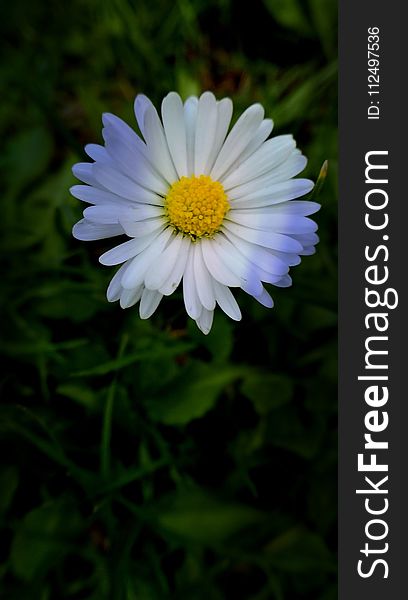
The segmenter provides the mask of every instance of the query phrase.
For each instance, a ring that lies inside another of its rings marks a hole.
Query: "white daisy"
[[[107,297],[110,302],[118,300],[123,309],[139,303],[140,318],[147,319],[154,313],[164,295],[171,295],[182,281],[185,309],[205,335],[211,328],[216,304],[232,319],[241,320],[241,312],[230,288],[241,288],[265,306],[273,307],[273,300],[262,284],[267,283],[282,287],[291,286],[289,267],[299,264],[300,256],[312,254],[318,240],[315,222],[306,217],[320,209],[315,202],[294,200],[313,189],[312,180],[295,178],[305,167],[307,160],[297,148],[292,135],[281,135],[268,139],[274,123],[264,117],[264,108],[258,103],[247,109],[228,133],[233,107],[230,99],[217,100],[211,92],[205,92],[199,97],[191,97],[183,104],[178,93],[172,92],[163,99],[160,119],[154,106],[145,95],[137,95],[135,102],[135,114],[144,141],[122,120],[111,114],[103,114],[103,145],[86,145],[85,150],[94,163],[77,163],[73,168],[74,175],[87,185],[74,185],[70,192],[77,198],[92,205],[84,209],[83,218],[72,228],[76,239],[87,241],[126,235],[129,239],[100,256],[102,265],[121,265],[108,287]]]

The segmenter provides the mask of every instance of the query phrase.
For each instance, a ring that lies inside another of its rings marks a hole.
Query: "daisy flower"
[[[119,301],[123,309],[139,303],[140,318],[147,319],[153,314],[163,297],[172,294],[181,283],[186,311],[205,335],[210,331],[216,304],[233,320],[241,320],[240,309],[230,288],[241,288],[264,306],[272,307],[274,302],[262,283],[283,287],[291,286],[289,268],[300,263],[300,256],[312,254],[318,240],[315,222],[307,217],[320,208],[315,202],[295,200],[313,189],[313,181],[295,177],[305,168],[307,160],[301,153],[291,135],[270,136],[273,126],[272,120],[264,118],[264,109],[259,103],[249,106],[230,130],[233,106],[229,97],[218,101],[211,92],[188,98],[184,104],[177,93],[171,92],[163,99],[160,118],[154,106],[145,95],[137,95],[135,102],[135,114],[143,139],[121,119],[109,113],[103,115],[103,145],[89,144],[84,149],[93,162],[79,163],[73,167],[73,174],[84,183],[70,188],[73,196],[91,205],[85,208],[82,219],[72,228],[76,239],[87,241],[126,235],[129,239],[107,251],[100,258],[101,264],[110,266],[121,265],[111,281],[107,291],[108,301]]]

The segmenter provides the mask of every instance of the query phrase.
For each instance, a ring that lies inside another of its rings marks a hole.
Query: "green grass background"
[[[336,596],[336,174],[337,170],[336,3],[330,0],[255,0],[245,4],[228,0],[72,0],[68,2],[16,0],[3,6],[0,123],[2,307],[0,441],[1,460],[0,477],[0,597],[12,600],[158,600],[171,598],[186,600],[333,600]],[[306,175],[316,180],[322,162],[329,158],[329,173],[319,199],[323,206],[317,217],[321,237],[316,256],[306,257],[293,272],[293,288],[272,290],[276,308],[267,310],[241,292],[236,295],[243,312],[242,323],[234,323],[218,311],[211,334],[205,338],[185,315],[180,292],[165,300],[150,321],[140,321],[136,307],[125,311],[105,301],[105,289],[114,271],[98,264],[98,256],[113,244],[106,240],[85,244],[71,238],[71,227],[80,217],[80,203],[69,196],[72,164],[84,159],[83,144],[101,141],[101,113],[111,111],[133,124],[132,106],[135,94],[143,91],[157,103],[171,89],[185,97],[208,89],[234,100],[235,117],[252,102],[261,102],[275,122],[275,133],[293,133],[309,160]]]

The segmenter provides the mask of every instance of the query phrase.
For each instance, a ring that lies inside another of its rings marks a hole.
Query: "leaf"
[[[304,14],[299,0],[264,0],[265,3],[268,9],[274,18],[282,27],[294,30],[304,36],[310,33],[310,28]]]
[[[92,285],[82,283],[78,284],[61,282],[45,285],[43,284],[41,288],[33,291],[35,302],[36,311],[42,316],[48,319],[67,319],[74,322],[86,321],[94,315],[98,308],[98,300],[95,296],[94,289]],[[74,312],[72,309],[73,305],[75,308]]]
[[[310,13],[314,28],[320,39],[326,55],[330,57],[336,55],[337,37],[337,2],[329,0],[309,0]]]
[[[155,420],[168,425],[183,425],[202,416],[213,407],[218,397],[228,384],[234,381],[242,375],[241,369],[236,366],[219,367],[215,365],[195,363],[183,370],[183,373],[167,394],[149,400],[146,407],[151,417]]]
[[[309,415],[307,421],[301,420],[300,416],[293,406],[289,405],[276,410],[268,421],[266,438],[274,445],[288,450],[306,459],[311,459],[316,455],[322,442],[325,431],[325,422],[321,415]]]
[[[262,415],[267,413],[271,410],[289,402],[293,393],[293,384],[289,378],[278,374],[257,372],[253,372],[246,376],[241,386],[241,391],[246,397],[252,401],[257,412]]]
[[[51,157],[52,149],[52,139],[48,130],[40,126],[19,133],[10,143],[3,160],[7,167],[5,171],[9,180],[10,192],[12,196],[18,193],[22,188],[33,180],[45,170]]]
[[[188,331],[189,335],[198,345],[202,345],[210,352],[215,363],[225,363],[230,356],[233,348],[234,338],[234,326],[232,321],[219,311],[215,311],[213,325],[208,335],[204,336],[193,321],[189,319],[188,326]]]
[[[242,504],[234,503],[225,503],[213,498],[198,490],[194,490],[190,493],[182,493],[175,501],[172,507],[160,513],[157,519],[158,524],[169,533],[187,540],[211,545],[219,543],[246,528],[260,523],[265,518],[262,513]]]
[[[10,557],[13,570],[16,575],[26,581],[31,581],[35,578],[44,574],[53,566],[59,562],[69,550],[72,541],[81,530],[81,520],[73,506],[63,500],[57,500],[55,503],[37,507],[26,515],[20,524],[15,534],[12,544]]]
[[[268,562],[275,567],[283,571],[294,573],[308,572],[309,570],[328,571],[335,571],[335,562],[325,543],[321,537],[315,533],[301,528],[292,528],[276,538],[265,547],[265,552]]]
[[[12,465],[2,467],[0,471],[0,514],[5,513],[9,507],[11,503],[18,485],[19,477],[19,473],[16,467]]]
[[[73,384],[63,384],[57,387],[56,392],[61,395],[73,400],[79,404],[89,409],[95,409],[98,405],[98,401],[94,391],[86,387]]]
[[[337,326],[336,325],[337,321],[337,314],[335,311],[328,308],[310,304],[306,304],[302,307],[301,316],[301,322],[303,334],[311,334],[319,330]]]

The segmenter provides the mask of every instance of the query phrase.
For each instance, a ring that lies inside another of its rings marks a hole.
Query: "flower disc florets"
[[[170,224],[178,231],[190,236],[194,240],[203,237],[211,237],[219,230],[225,215],[229,208],[228,200],[221,182],[213,181],[209,176],[202,175],[198,176],[183,177],[172,185],[166,197],[165,207]]]

